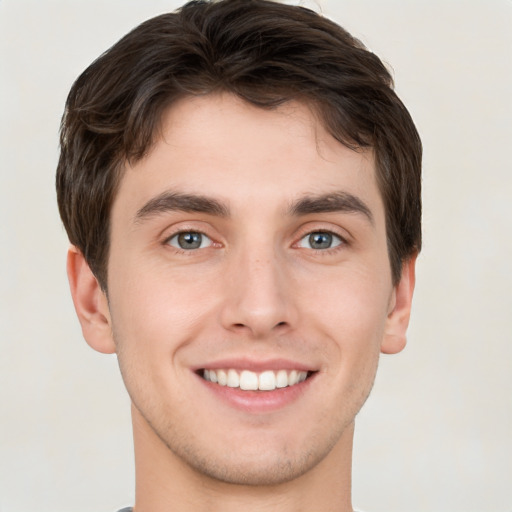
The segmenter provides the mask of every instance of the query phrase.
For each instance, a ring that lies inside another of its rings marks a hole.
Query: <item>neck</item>
[[[173,511],[186,512],[254,512],[268,509],[274,512],[295,512],[299,510],[321,510],[327,512],[352,512],[351,499],[351,466],[353,431],[353,423],[347,427],[337,443],[321,462],[312,469],[292,480],[271,486],[253,486],[235,485],[219,481],[197,472],[173,453],[161,440],[136,409],[132,407],[136,474],[136,495],[135,512],[169,512]]]

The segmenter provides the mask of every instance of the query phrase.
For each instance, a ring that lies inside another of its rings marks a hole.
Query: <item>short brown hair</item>
[[[403,262],[421,249],[421,141],[409,113],[393,90],[393,79],[379,58],[365,48],[363,44],[334,22],[308,9],[262,0],[191,1],[175,12],[158,16],[141,24],[102,55],[84,71],[71,88],[61,126],[61,151],[57,172],[57,192],[60,214],[70,240],[83,254],[103,289],[107,287],[110,213],[124,164],[141,159],[151,148],[156,128],[165,109],[179,98],[221,91],[230,92],[261,108],[274,108],[290,100],[304,101],[315,110],[329,132],[340,142],[353,149],[371,148],[375,156],[377,179],[385,208],[389,258],[394,284],[399,280]]]

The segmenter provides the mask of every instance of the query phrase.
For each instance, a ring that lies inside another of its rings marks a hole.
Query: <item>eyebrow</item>
[[[354,195],[343,191],[318,195],[304,196],[290,205],[289,210],[290,214],[297,216],[319,213],[340,212],[363,214],[371,224],[374,224],[374,219],[370,209],[361,199]]]
[[[134,222],[140,222],[148,218],[171,211],[177,211],[203,213],[220,217],[229,217],[230,213],[228,206],[224,203],[212,198],[195,194],[188,194],[171,191],[167,191],[149,200],[142,208],[137,211]],[[373,224],[374,220],[370,209],[363,201],[354,195],[346,192],[341,191],[327,194],[305,196],[291,203],[288,209],[288,214],[294,216],[304,216],[310,214],[336,212],[358,213],[363,215]]]
[[[137,212],[135,216],[135,222],[139,222],[153,216],[171,211],[176,211],[204,213],[221,217],[225,217],[229,216],[229,209],[225,204],[215,199],[195,194],[185,194],[177,192],[167,191],[151,199],[141,208]]]

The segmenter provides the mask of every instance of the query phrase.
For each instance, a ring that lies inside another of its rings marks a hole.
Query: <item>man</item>
[[[86,341],[97,351],[117,354],[123,378],[132,401],[136,473],[136,512],[193,511],[352,511],[350,489],[351,451],[355,417],[372,388],[380,352],[395,353],[403,349],[414,287],[414,264],[421,245],[420,198],[421,142],[408,112],[392,90],[392,79],[378,58],[336,24],[308,10],[262,0],[222,0],[218,2],[191,2],[175,13],[163,15],[141,24],[92,64],[72,86],[63,120],[57,186],[60,212],[72,245],[68,255],[68,272],[73,299]]]

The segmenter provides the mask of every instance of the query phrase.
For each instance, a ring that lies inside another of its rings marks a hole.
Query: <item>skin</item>
[[[68,270],[73,298],[86,340],[96,351],[118,354],[121,372],[132,401],[136,465],[136,512],[184,511],[293,510],[351,511],[350,470],[354,419],[372,388],[380,352],[395,353],[404,347],[414,284],[414,257],[404,264],[401,281],[393,287],[387,250],[384,208],[376,181],[372,153],[349,150],[329,135],[306,105],[291,102],[271,111],[256,108],[227,93],[180,100],[163,115],[160,136],[147,156],[133,166],[127,165],[112,210],[107,300],[79,250],[69,249]],[[231,357],[251,364],[279,359],[306,365],[312,375],[292,400],[270,410],[243,409],[219,397],[195,371]],[[221,210],[170,209],[168,200],[154,208],[162,194],[196,196],[213,201]],[[358,200],[357,208],[343,203],[334,211],[305,211],[303,199],[333,196]],[[177,232],[203,233],[199,249],[180,250]],[[310,233],[334,234],[330,248],[316,249],[311,246]]]

